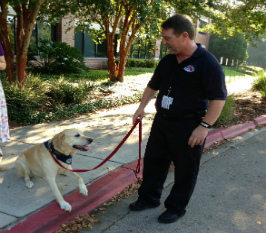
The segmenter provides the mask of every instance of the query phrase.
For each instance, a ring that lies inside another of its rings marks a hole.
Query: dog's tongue
[[[84,146],[83,149],[87,151],[90,151],[91,150],[90,146]]]
[[[92,149],[88,146],[83,146],[75,145],[76,148],[80,150],[86,151],[90,151]]]

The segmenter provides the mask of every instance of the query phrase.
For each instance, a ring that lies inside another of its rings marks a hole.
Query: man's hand
[[[140,108],[138,108],[134,114],[133,117],[132,121],[133,125],[138,117],[142,120],[144,116],[144,113],[145,115],[144,109]]]
[[[209,129],[202,126],[198,126],[192,133],[187,144],[191,146],[192,149],[195,145],[202,145],[208,133]]]

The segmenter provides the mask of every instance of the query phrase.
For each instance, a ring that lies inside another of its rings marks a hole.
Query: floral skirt
[[[0,110],[0,142],[4,142],[8,140],[10,137],[9,131],[8,118],[7,110],[6,101],[4,93],[2,86],[2,84],[0,81],[0,101],[1,105]]]

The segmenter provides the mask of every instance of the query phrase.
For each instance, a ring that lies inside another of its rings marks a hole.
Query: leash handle
[[[139,156],[138,163],[136,169],[136,170],[137,175],[140,171],[140,168],[141,154],[142,138],[142,122],[140,119],[139,124]]]
[[[139,157],[138,164],[136,169],[136,173],[139,173],[140,171],[141,150],[141,143],[142,135],[141,137],[142,132],[141,121],[138,117],[130,130],[120,143],[110,155],[98,165],[95,167],[94,168],[85,170],[86,169],[77,169],[75,170],[69,169],[65,167],[56,159],[50,149],[49,151],[52,156],[52,157],[57,164],[63,168],[70,171],[75,172],[85,172],[89,171],[94,170],[100,167],[104,164],[117,152],[127,139],[133,131],[137,125],[137,124],[141,124],[139,126]]]

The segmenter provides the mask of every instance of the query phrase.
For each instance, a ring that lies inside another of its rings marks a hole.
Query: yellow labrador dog
[[[54,160],[51,155],[49,151],[50,150],[61,164],[66,168],[71,169],[72,155],[74,155],[77,150],[88,151],[90,150],[89,144],[92,143],[93,139],[85,136],[78,130],[71,129],[67,129],[56,135],[48,141],[44,143],[33,146],[26,150],[16,159],[15,163],[0,166],[0,171],[5,171],[13,168],[17,169],[19,177],[24,177],[24,179],[28,188],[32,188],[34,185],[30,178],[34,175],[45,178],[50,186],[55,196],[57,201],[62,209],[66,211],[71,211],[71,205],[65,201],[59,190],[55,181],[56,175],[61,174],[65,175],[77,180],[80,191],[80,193],[86,196],[89,194],[82,178],[75,173],[67,170],[59,166]]]

